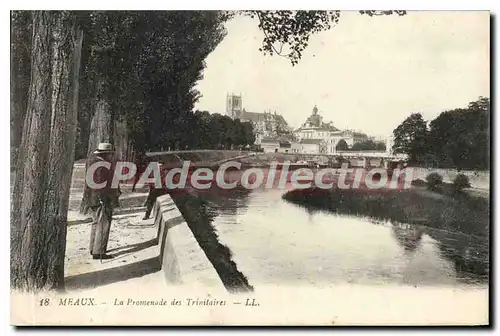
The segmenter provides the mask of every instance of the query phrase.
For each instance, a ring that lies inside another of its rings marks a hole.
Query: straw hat
[[[98,147],[97,148],[94,152],[95,154],[100,153],[104,153],[113,152],[113,148],[112,144],[108,143],[99,143]]]

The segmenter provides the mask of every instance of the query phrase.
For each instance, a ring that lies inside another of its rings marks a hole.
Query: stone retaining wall
[[[167,282],[171,284],[188,284],[224,288],[223,284],[213,266],[199,245],[190,229],[169,194],[157,198],[153,211],[156,226],[158,230],[157,238],[160,251],[160,258],[161,268]]]

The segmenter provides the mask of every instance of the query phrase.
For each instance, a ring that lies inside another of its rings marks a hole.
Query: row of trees
[[[354,143],[352,147],[349,148],[349,147],[347,143],[344,139],[342,139],[337,143],[336,148],[336,150],[339,151],[366,151],[370,150],[385,151],[386,147],[385,143],[381,142],[376,142],[372,140],[368,140],[360,142]]]
[[[394,153],[404,153],[409,155],[411,163],[433,167],[467,169],[489,169],[490,165],[490,99],[481,97],[477,100],[472,102],[465,108],[459,108],[443,112],[428,124],[419,112],[412,114],[399,125],[394,131],[394,144],[393,149]]]
[[[296,64],[307,46],[310,35],[328,29],[339,21],[339,11],[249,11],[240,13],[215,11],[167,11],[143,12],[121,11],[13,11],[11,15],[11,163],[15,171],[11,210],[11,284],[14,288],[26,290],[55,289],[64,287],[64,261],[70,184],[74,158],[84,157],[102,141],[113,142],[120,158],[126,160],[133,159],[134,153],[163,148],[180,148],[188,146],[219,146],[223,148],[252,143],[248,124],[235,122],[229,126],[229,120],[219,116],[208,117],[203,113],[192,113],[193,106],[201,94],[193,88],[202,77],[205,58],[225,37],[224,23],[235,15],[248,15],[258,18],[258,26],[264,33],[262,52],[286,57],[292,64]],[[362,11],[364,15],[372,16],[393,14],[404,15],[405,11]],[[193,140],[193,124],[203,140]]]
[[[370,140],[366,140],[366,141],[359,142],[354,144],[351,148],[352,151],[360,151],[371,150],[384,151],[386,150],[386,146],[384,142]]]
[[[11,281],[13,286],[20,288],[58,288],[63,282],[64,258],[69,191],[74,158],[84,157],[102,141],[114,143],[121,160],[133,159],[134,153],[164,147],[178,147],[179,143],[190,137],[192,129],[187,120],[199,96],[194,87],[203,74],[204,60],[225,36],[224,23],[229,16],[223,12],[130,12],[12,11],[12,62],[11,121],[13,154],[11,163],[16,167],[12,205],[11,238]]]
[[[222,12],[118,12],[48,12],[48,47],[54,58],[60,58],[54,38],[53,20],[57,16],[64,15],[71,18],[84,36],[81,54],[81,70],[79,74],[79,84],[78,118],[76,140],[76,158],[84,158],[101,141],[105,140],[114,143],[122,159],[132,159],[134,152],[142,152],[163,147],[177,147],[190,131],[186,114],[192,110],[201,94],[193,88],[201,78],[206,56],[215,49],[226,34],[223,24],[231,15]],[[20,144],[28,91],[30,83],[31,35],[33,18],[31,11],[12,12],[13,96],[14,111],[11,115],[13,153],[17,154]],[[12,155],[13,166],[17,161],[17,155]],[[75,41],[68,40],[68,46]]]
[[[185,138],[177,144],[179,149],[227,149],[244,148],[253,145],[255,139],[253,127],[250,122],[242,122],[238,119],[233,120],[229,117],[217,113],[211,114],[206,111],[197,111],[194,113],[188,112],[185,117],[186,125],[190,131],[190,136]]]

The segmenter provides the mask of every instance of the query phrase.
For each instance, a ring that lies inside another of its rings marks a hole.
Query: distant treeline
[[[467,169],[489,169],[490,165],[490,98],[479,97],[477,101],[472,102],[465,108],[459,108],[443,112],[428,124],[419,112],[412,114],[394,130],[394,141],[393,152],[408,154],[412,164],[421,165],[431,167]]]
[[[339,151],[376,151],[374,150],[380,151],[384,151],[386,150],[386,146],[384,142],[379,141],[367,140],[359,142],[353,144],[353,146],[349,148],[348,144],[347,143],[344,139],[342,139],[337,143],[336,148],[336,150]]]
[[[229,117],[217,113],[211,114],[206,111],[197,111],[193,113],[191,112],[185,114],[185,126],[188,131],[185,137],[180,139],[176,143],[177,149],[233,149],[246,147],[254,144],[255,139],[253,127],[250,122],[242,122],[238,119],[233,120]]]

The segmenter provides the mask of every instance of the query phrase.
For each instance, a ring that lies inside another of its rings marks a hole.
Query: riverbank
[[[485,237],[489,236],[490,214],[489,199],[484,197],[475,197],[464,192],[460,193],[451,192],[451,187],[445,185],[441,192],[430,191],[424,186],[413,186],[408,189],[382,189],[378,190],[358,189],[341,189],[337,188],[329,189],[312,188],[301,190],[296,189],[288,192],[282,196],[285,200],[310,209],[323,210],[345,215],[351,215],[361,217],[367,217],[378,220],[409,224],[417,224],[430,227]]]
[[[232,259],[232,254],[228,247],[220,243],[215,229],[212,224],[212,220],[216,215],[209,205],[207,200],[193,192],[180,192],[171,194],[172,198],[198,243],[215,269],[224,285],[229,292],[252,292],[253,288],[249,283],[244,274],[239,271],[237,265]]]

